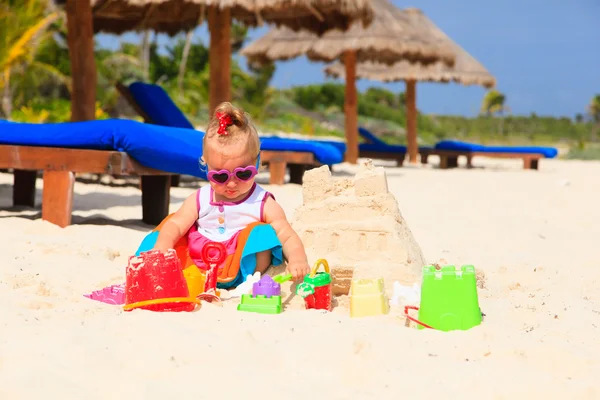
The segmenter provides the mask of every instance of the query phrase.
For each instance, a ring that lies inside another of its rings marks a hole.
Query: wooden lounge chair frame
[[[390,151],[388,152],[384,152],[369,150],[362,150],[361,151],[359,147],[359,158],[367,158],[385,160],[389,160],[396,161],[398,167],[402,167],[407,152],[394,152]]]
[[[269,170],[270,176],[269,183],[274,184],[281,185],[285,183],[285,174],[287,169],[289,169],[290,179],[290,183],[294,183],[301,184],[303,175],[306,170],[323,165],[315,159],[314,154],[310,152],[290,151],[261,151],[261,164],[269,166]],[[154,124],[152,118],[137,104],[128,87],[117,81],[116,86],[118,91],[137,113],[143,118],[146,123]],[[172,186],[179,186],[180,175],[173,175],[171,179]]]
[[[500,152],[494,153],[488,152],[466,151],[444,150],[434,149],[430,151],[425,157],[421,156],[421,160],[423,164],[427,163],[429,155],[436,155],[440,157],[440,169],[454,168],[458,167],[458,157],[463,156],[467,158],[467,168],[472,168],[472,159],[476,156],[496,158],[519,158],[523,160],[523,168],[526,169],[539,170],[539,160],[545,157],[541,154],[537,153],[520,153]]]
[[[13,205],[35,207],[35,185],[38,171],[43,170],[42,218],[61,227],[71,225],[75,177],[75,173],[92,173],[116,175],[134,175],[141,176],[142,202],[142,221],[152,225],[157,225],[168,215],[170,198],[170,174],[142,166],[125,153],[116,151],[74,149],[30,146],[0,145],[0,168],[14,168]]]
[[[385,160],[389,160],[396,161],[398,167],[402,167],[407,153],[405,152],[383,151],[363,150],[359,150],[359,157],[363,158],[367,158]],[[431,149],[419,149],[419,153],[421,157],[421,162],[426,165],[428,155],[431,154]]]
[[[477,156],[497,158],[519,158],[523,160],[523,165],[524,169],[528,169],[539,170],[539,160],[545,156],[537,153],[522,153],[500,152],[493,153],[462,150],[446,150],[426,148],[419,148],[420,159],[422,164],[427,164],[429,155],[437,155],[440,159],[440,169],[458,168],[458,157],[463,156],[467,158],[467,167],[472,169],[472,161],[473,157]],[[392,160],[396,161],[398,166],[402,167],[407,152],[380,151],[366,150],[359,150],[359,157],[387,160]]]
[[[359,146],[359,157],[363,158],[367,158],[383,160],[389,160],[396,161],[398,167],[402,167],[406,157],[407,151],[400,152],[398,151],[387,151],[365,150],[361,150]],[[430,153],[431,149],[423,149],[419,148],[419,153],[421,157],[421,163],[426,164],[427,157]],[[374,144],[369,138],[363,137],[365,143]]]

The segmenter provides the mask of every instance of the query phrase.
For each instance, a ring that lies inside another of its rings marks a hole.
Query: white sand
[[[486,288],[480,291],[480,305],[486,316],[483,325],[465,332],[419,331],[405,328],[403,319],[390,316],[351,320],[342,307],[327,315],[294,307],[277,316],[236,312],[233,304],[203,307],[199,312],[176,314],[136,311],[132,313],[84,298],[83,294],[123,280],[127,256],[134,252],[149,227],[136,222],[142,214],[137,188],[76,183],[75,225],[63,230],[28,215],[39,215],[39,210],[5,211],[11,200],[12,175],[0,174],[0,399],[62,398],[67,399],[175,399],[294,398],[338,399],[447,398],[502,399],[529,398],[600,399],[597,379],[600,374],[600,249],[600,163],[542,160],[541,171],[522,171],[518,161],[474,161],[486,170],[435,170],[428,168],[387,169],[389,188],[399,201],[400,210],[429,262],[470,263],[486,273]],[[302,200],[300,186],[270,187],[291,217]],[[193,188],[177,188],[172,191],[173,211]]]

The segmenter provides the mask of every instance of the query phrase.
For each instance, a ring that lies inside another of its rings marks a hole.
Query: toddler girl
[[[206,270],[200,255],[204,246],[210,242],[221,242],[225,247],[230,258],[236,251],[240,234],[248,225],[262,222],[270,225],[274,231],[288,262],[287,269],[296,281],[310,272],[304,247],[299,237],[287,220],[283,209],[275,200],[273,195],[254,182],[260,162],[260,141],[256,129],[248,120],[243,111],[226,102],[218,106],[206,130],[203,140],[203,156],[201,161],[207,168],[209,185],[204,186],[187,198],[179,210],[165,222],[161,229],[154,248],[164,252],[173,247],[183,235],[187,235],[189,252],[190,257],[199,268]],[[272,250],[265,250],[256,253],[255,271],[262,273],[271,265]],[[239,285],[245,276],[236,280]]]

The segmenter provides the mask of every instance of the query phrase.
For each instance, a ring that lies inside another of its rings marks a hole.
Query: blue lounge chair
[[[322,165],[332,165],[342,162],[344,151],[340,151],[338,147],[326,142],[270,137],[261,137],[261,161],[269,166],[271,184],[284,184],[285,170],[289,168],[291,183],[301,183],[304,169]],[[146,122],[159,125],[191,129],[195,128],[168,95],[160,86],[139,82],[134,82],[127,87],[119,83],[116,88]]]
[[[38,170],[43,170],[44,186],[42,200],[42,218],[62,227],[71,224],[74,173],[90,173],[141,176],[143,222],[154,225],[160,223],[169,212],[170,174],[189,174],[205,180],[207,175],[199,167],[198,161],[202,154],[202,132],[178,128],[165,127],[118,119],[80,122],[38,124],[7,122],[0,125],[0,168],[14,168],[13,204],[33,207],[35,199],[35,184]]]
[[[472,158],[476,156],[481,156],[499,158],[522,158],[524,169],[539,169],[539,160],[543,158],[555,158],[558,154],[558,150],[552,147],[530,146],[488,146],[472,143],[453,140],[443,140],[436,144],[431,154],[437,154],[440,158],[440,168],[453,168],[458,166],[458,156],[465,156],[467,159],[467,166],[472,168]]]
[[[359,144],[359,157],[379,159],[390,160],[396,161],[398,166],[402,166],[407,152],[407,147],[403,145],[391,145],[381,140],[368,130],[362,127],[359,127],[359,135],[366,141]],[[427,157],[430,153],[432,149],[431,147],[419,147],[419,152],[423,163],[427,163]]]

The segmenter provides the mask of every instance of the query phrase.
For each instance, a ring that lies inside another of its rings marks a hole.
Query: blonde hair
[[[223,102],[217,106],[207,127],[203,140],[203,149],[207,149],[207,143],[216,144],[221,147],[232,145],[232,144],[245,143],[248,153],[256,159],[258,157],[260,149],[260,140],[256,129],[249,119],[246,113],[241,109],[232,105],[230,102]],[[219,113],[227,115],[231,118],[231,125],[227,126],[224,134],[218,133],[220,121],[217,116]],[[203,164],[207,163],[204,155],[202,159]]]

